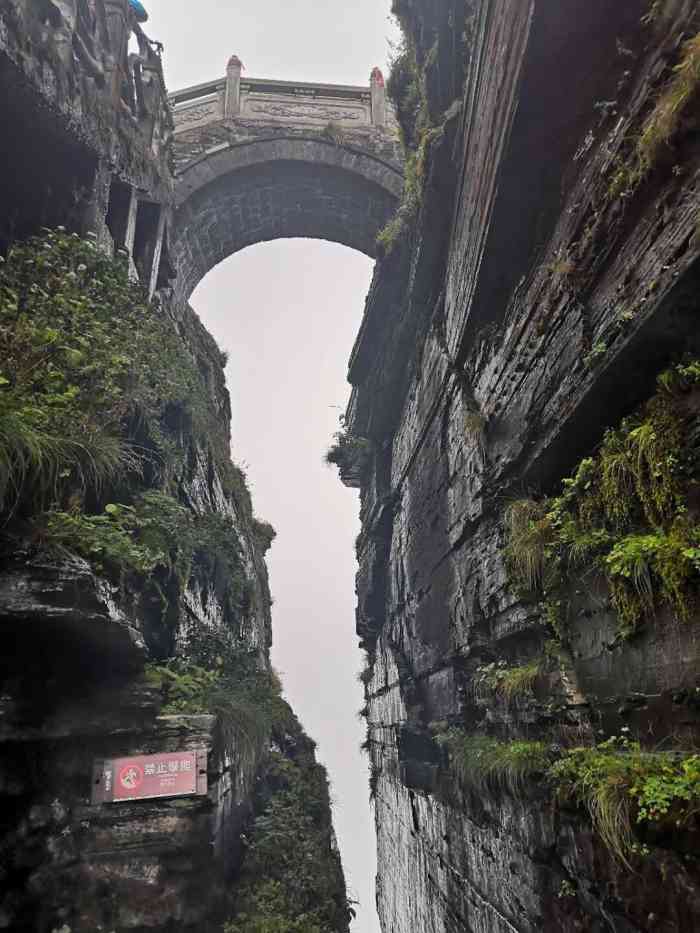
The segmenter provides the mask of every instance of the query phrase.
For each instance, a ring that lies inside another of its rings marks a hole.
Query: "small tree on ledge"
[[[336,465],[339,470],[341,482],[350,488],[360,488],[371,461],[373,449],[372,443],[370,440],[352,435],[346,430],[334,434],[335,442],[326,453],[325,460],[329,465]]]

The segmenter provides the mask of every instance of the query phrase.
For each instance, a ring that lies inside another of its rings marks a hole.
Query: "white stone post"
[[[234,54],[230,59],[227,66],[225,94],[224,97],[224,117],[228,119],[237,116],[240,112],[240,89],[241,75],[243,66],[241,60]]]
[[[384,77],[381,70],[376,66],[371,73],[370,82],[371,110],[371,120],[373,125],[379,127],[384,127],[386,124],[386,93]]]

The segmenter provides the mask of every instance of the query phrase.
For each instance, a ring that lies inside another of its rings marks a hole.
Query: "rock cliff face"
[[[696,522],[695,381],[673,368],[697,355],[698,17],[695,2],[507,2],[395,2],[406,44],[390,82],[409,152],[406,200],[393,227],[388,227],[349,372],[352,389],[343,471],[355,486],[361,473],[363,530],[358,543],[358,633],[367,652],[368,744],[378,840],[378,905],[383,933],[690,930],[700,924],[700,878],[693,849],[697,839],[697,567],[692,564]],[[679,570],[679,591],[672,597],[656,548],[687,532],[671,563]],[[652,505],[648,491],[678,482],[676,506]],[[666,787],[668,805],[650,804],[652,780]],[[651,469],[644,433],[659,446],[659,459]],[[671,774],[689,777],[678,795],[666,782]]]
[[[4,647],[0,661],[0,929],[41,933],[249,929],[254,922],[286,923],[287,917],[308,916],[304,933],[323,927],[346,932],[349,918],[342,870],[333,835],[325,770],[315,763],[313,747],[284,701],[269,663],[271,601],[264,558],[275,531],[255,518],[243,474],[230,460],[230,408],[221,353],[192,310],[174,299],[167,251],[172,181],[168,166],[169,119],[158,56],[143,37],[139,57],[126,57],[130,5],[124,0],[36,5],[14,0],[0,9],[0,79],[4,88],[3,177],[0,183],[0,620]],[[206,749],[208,793],[203,796],[93,805],[94,764],[105,759]],[[282,810],[296,816],[296,837],[276,849],[281,860],[264,891],[243,883],[266,841],[264,816]],[[291,846],[313,848],[314,880],[290,879]]]

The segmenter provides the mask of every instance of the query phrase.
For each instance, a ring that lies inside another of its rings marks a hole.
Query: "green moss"
[[[653,825],[657,828],[675,830],[688,824],[697,812],[700,805],[700,755],[669,752],[644,752],[638,743],[614,737],[596,746],[571,749],[551,767],[549,774],[560,800],[572,802],[586,807],[596,830],[607,847],[623,862],[627,864],[636,846],[633,829],[635,825]]]
[[[465,787],[478,791],[483,791],[489,788],[506,789],[515,794],[522,792],[527,782],[537,774],[544,774],[551,765],[552,757],[546,745],[542,742],[521,740],[510,742],[502,742],[484,735],[470,735],[459,729],[450,729],[446,734],[437,737],[438,743],[447,748],[450,767]]]
[[[690,618],[695,607],[700,565],[700,526],[687,509],[697,482],[697,464],[685,443],[691,411],[686,398],[700,381],[700,363],[691,360],[660,375],[657,395],[614,430],[608,430],[596,455],[582,460],[574,476],[563,481],[560,496],[537,501],[528,499],[509,504],[504,517],[508,540],[505,557],[514,585],[522,592],[543,602],[544,616],[559,633],[566,617],[565,595],[569,578],[584,565],[606,576],[623,635],[630,634],[644,618],[651,617],[658,603],[668,604],[682,621]]]

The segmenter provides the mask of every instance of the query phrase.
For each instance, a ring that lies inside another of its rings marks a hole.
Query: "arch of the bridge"
[[[305,237],[335,241],[374,257],[377,234],[397,208],[403,185],[402,171],[395,165],[358,148],[319,137],[279,136],[242,143],[219,145],[186,165],[178,176],[175,195],[176,207],[170,248],[177,268],[177,290],[186,300],[207,272],[227,257],[249,245],[284,237]]]

